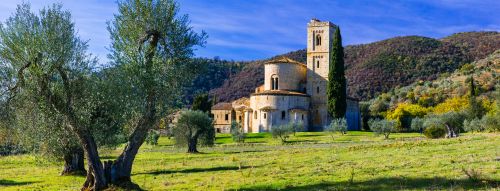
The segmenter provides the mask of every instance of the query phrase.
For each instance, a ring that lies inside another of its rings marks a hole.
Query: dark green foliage
[[[369,111],[370,104],[366,102],[360,102],[359,105],[360,106],[361,118],[362,130],[367,131],[371,130],[370,129],[368,122],[371,118],[372,116],[370,114],[370,109]]]
[[[346,99],[347,97],[346,92],[346,82],[344,64],[344,51],[342,45],[342,41],[339,27],[337,27],[334,34],[334,38],[331,46],[330,61],[328,78],[327,87],[327,97],[328,101],[327,105],[329,114],[334,118],[341,118],[345,116],[346,109],[347,105]]]
[[[246,62],[238,62],[232,61],[222,60],[216,57],[212,59],[204,58],[195,58],[190,61],[195,65],[196,73],[191,84],[185,88],[184,95],[186,104],[191,104],[193,101],[193,96],[202,93],[208,92],[213,89],[217,88],[223,85],[225,80],[232,76],[241,71],[243,67],[248,63]],[[213,99],[213,97],[212,100],[217,101]]]
[[[469,99],[469,106],[467,109],[467,117],[470,119],[481,119],[486,113],[487,112],[483,105],[479,102],[475,96],[471,96]]]
[[[446,129],[440,126],[433,126],[426,128],[424,131],[424,135],[429,138],[436,139],[436,138],[440,138],[444,137],[446,133]]]
[[[191,110],[198,110],[204,112],[210,112],[212,106],[212,102],[209,98],[208,94],[204,93],[199,93],[201,94],[196,95],[193,102]]]
[[[160,136],[160,135],[159,131],[155,130],[150,130],[148,133],[147,137],[146,138],[145,142],[150,145],[158,145],[158,140]]]
[[[232,136],[234,142],[241,143],[243,143],[246,136],[243,129],[239,123],[235,121],[234,120],[231,124],[231,127],[230,132]]]

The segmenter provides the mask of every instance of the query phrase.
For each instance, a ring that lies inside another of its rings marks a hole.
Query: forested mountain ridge
[[[346,75],[348,82],[348,95],[363,100],[368,100],[381,93],[389,91],[394,88],[408,85],[419,80],[432,80],[437,78],[440,74],[452,72],[463,65],[483,58],[500,48],[500,32],[466,32],[464,33],[457,33],[441,39],[435,39],[426,37],[414,36],[397,37],[368,44],[345,46]],[[254,88],[263,83],[263,64],[268,60],[260,60],[246,63],[242,71],[225,80],[221,87],[210,90],[211,94],[217,97],[218,101],[231,101],[243,96],[247,96],[254,91]],[[303,49],[276,56],[286,56],[301,62],[306,62],[306,51]]]

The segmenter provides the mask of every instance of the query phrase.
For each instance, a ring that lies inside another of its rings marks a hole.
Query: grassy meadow
[[[244,144],[234,144],[229,134],[217,134],[216,146],[199,148],[200,154],[186,154],[186,149],[173,147],[173,140],[161,136],[158,146],[143,145],[135,161],[132,180],[144,190],[500,190],[500,134],[464,134],[459,138],[429,140],[416,133],[394,133],[388,141],[370,132],[350,132],[346,135],[337,134],[333,138],[328,134],[320,132],[303,132],[291,137],[289,143],[283,145],[267,133],[249,134]],[[83,176],[58,176],[63,163],[50,161],[34,155],[0,156],[0,190],[78,190],[85,180]],[[101,154],[106,159],[111,159],[119,153],[119,148],[115,150],[102,150]]]

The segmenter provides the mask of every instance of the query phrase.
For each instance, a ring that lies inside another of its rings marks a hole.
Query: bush
[[[152,145],[158,145],[158,140],[160,136],[160,135],[159,131],[155,130],[150,130],[148,133],[148,134],[145,141],[146,141],[147,144]]]
[[[478,119],[466,120],[468,119],[464,120],[463,128],[465,132],[480,132],[485,130],[484,127],[483,121]]]
[[[332,134],[336,132],[343,134],[341,135],[346,134],[347,130],[347,123],[345,118],[336,118],[338,119],[333,119],[330,124],[330,125],[325,128],[325,131],[330,133]]]
[[[303,123],[300,121],[296,123],[292,122],[289,123],[291,124],[288,124],[293,131],[294,137],[296,133],[297,132],[304,131],[305,129]]]
[[[432,139],[440,138],[444,137],[446,133],[446,129],[442,127],[436,126],[432,126],[430,127],[425,129],[424,131],[424,135],[429,138],[434,138]]]
[[[424,120],[421,118],[417,118],[419,117],[415,118],[411,121],[411,130],[418,132],[422,134],[424,129]]]
[[[424,128],[437,127],[445,129],[448,138],[454,137],[458,137],[460,132],[463,130],[463,127],[465,116],[462,112],[455,112],[451,111],[453,112],[448,112],[443,114],[427,116],[424,123]]]
[[[500,132],[500,116],[498,113],[495,117],[495,115],[485,115],[482,120],[483,120],[484,125],[486,130],[492,132]]]
[[[369,123],[370,128],[374,131],[376,135],[380,135],[380,134],[384,135],[384,138],[387,139],[389,138],[390,133],[394,132],[395,128],[395,123],[396,122],[383,119],[384,120],[370,120]]]
[[[232,136],[233,140],[234,141],[238,143],[243,143],[246,136],[243,129],[240,124],[235,121],[234,120],[231,124],[231,128],[230,132]]]
[[[290,135],[291,134],[293,133],[293,128],[292,126],[288,124],[288,125],[273,126],[271,129],[271,133],[273,137],[274,138],[278,138],[280,139],[282,143],[286,143],[286,142]]]

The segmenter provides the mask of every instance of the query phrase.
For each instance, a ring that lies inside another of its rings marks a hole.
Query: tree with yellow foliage
[[[454,97],[447,99],[443,102],[437,105],[433,108],[432,112],[436,114],[441,114],[446,113],[452,111],[461,111],[467,109],[469,106],[469,99],[465,96],[461,96],[463,97]]]
[[[418,117],[422,117],[426,115],[429,111],[429,108],[423,107],[417,104],[403,103],[399,103],[395,109],[388,112],[386,116],[387,119],[396,121],[396,128],[398,131],[402,131],[409,130],[411,126],[411,122],[413,118]]]

